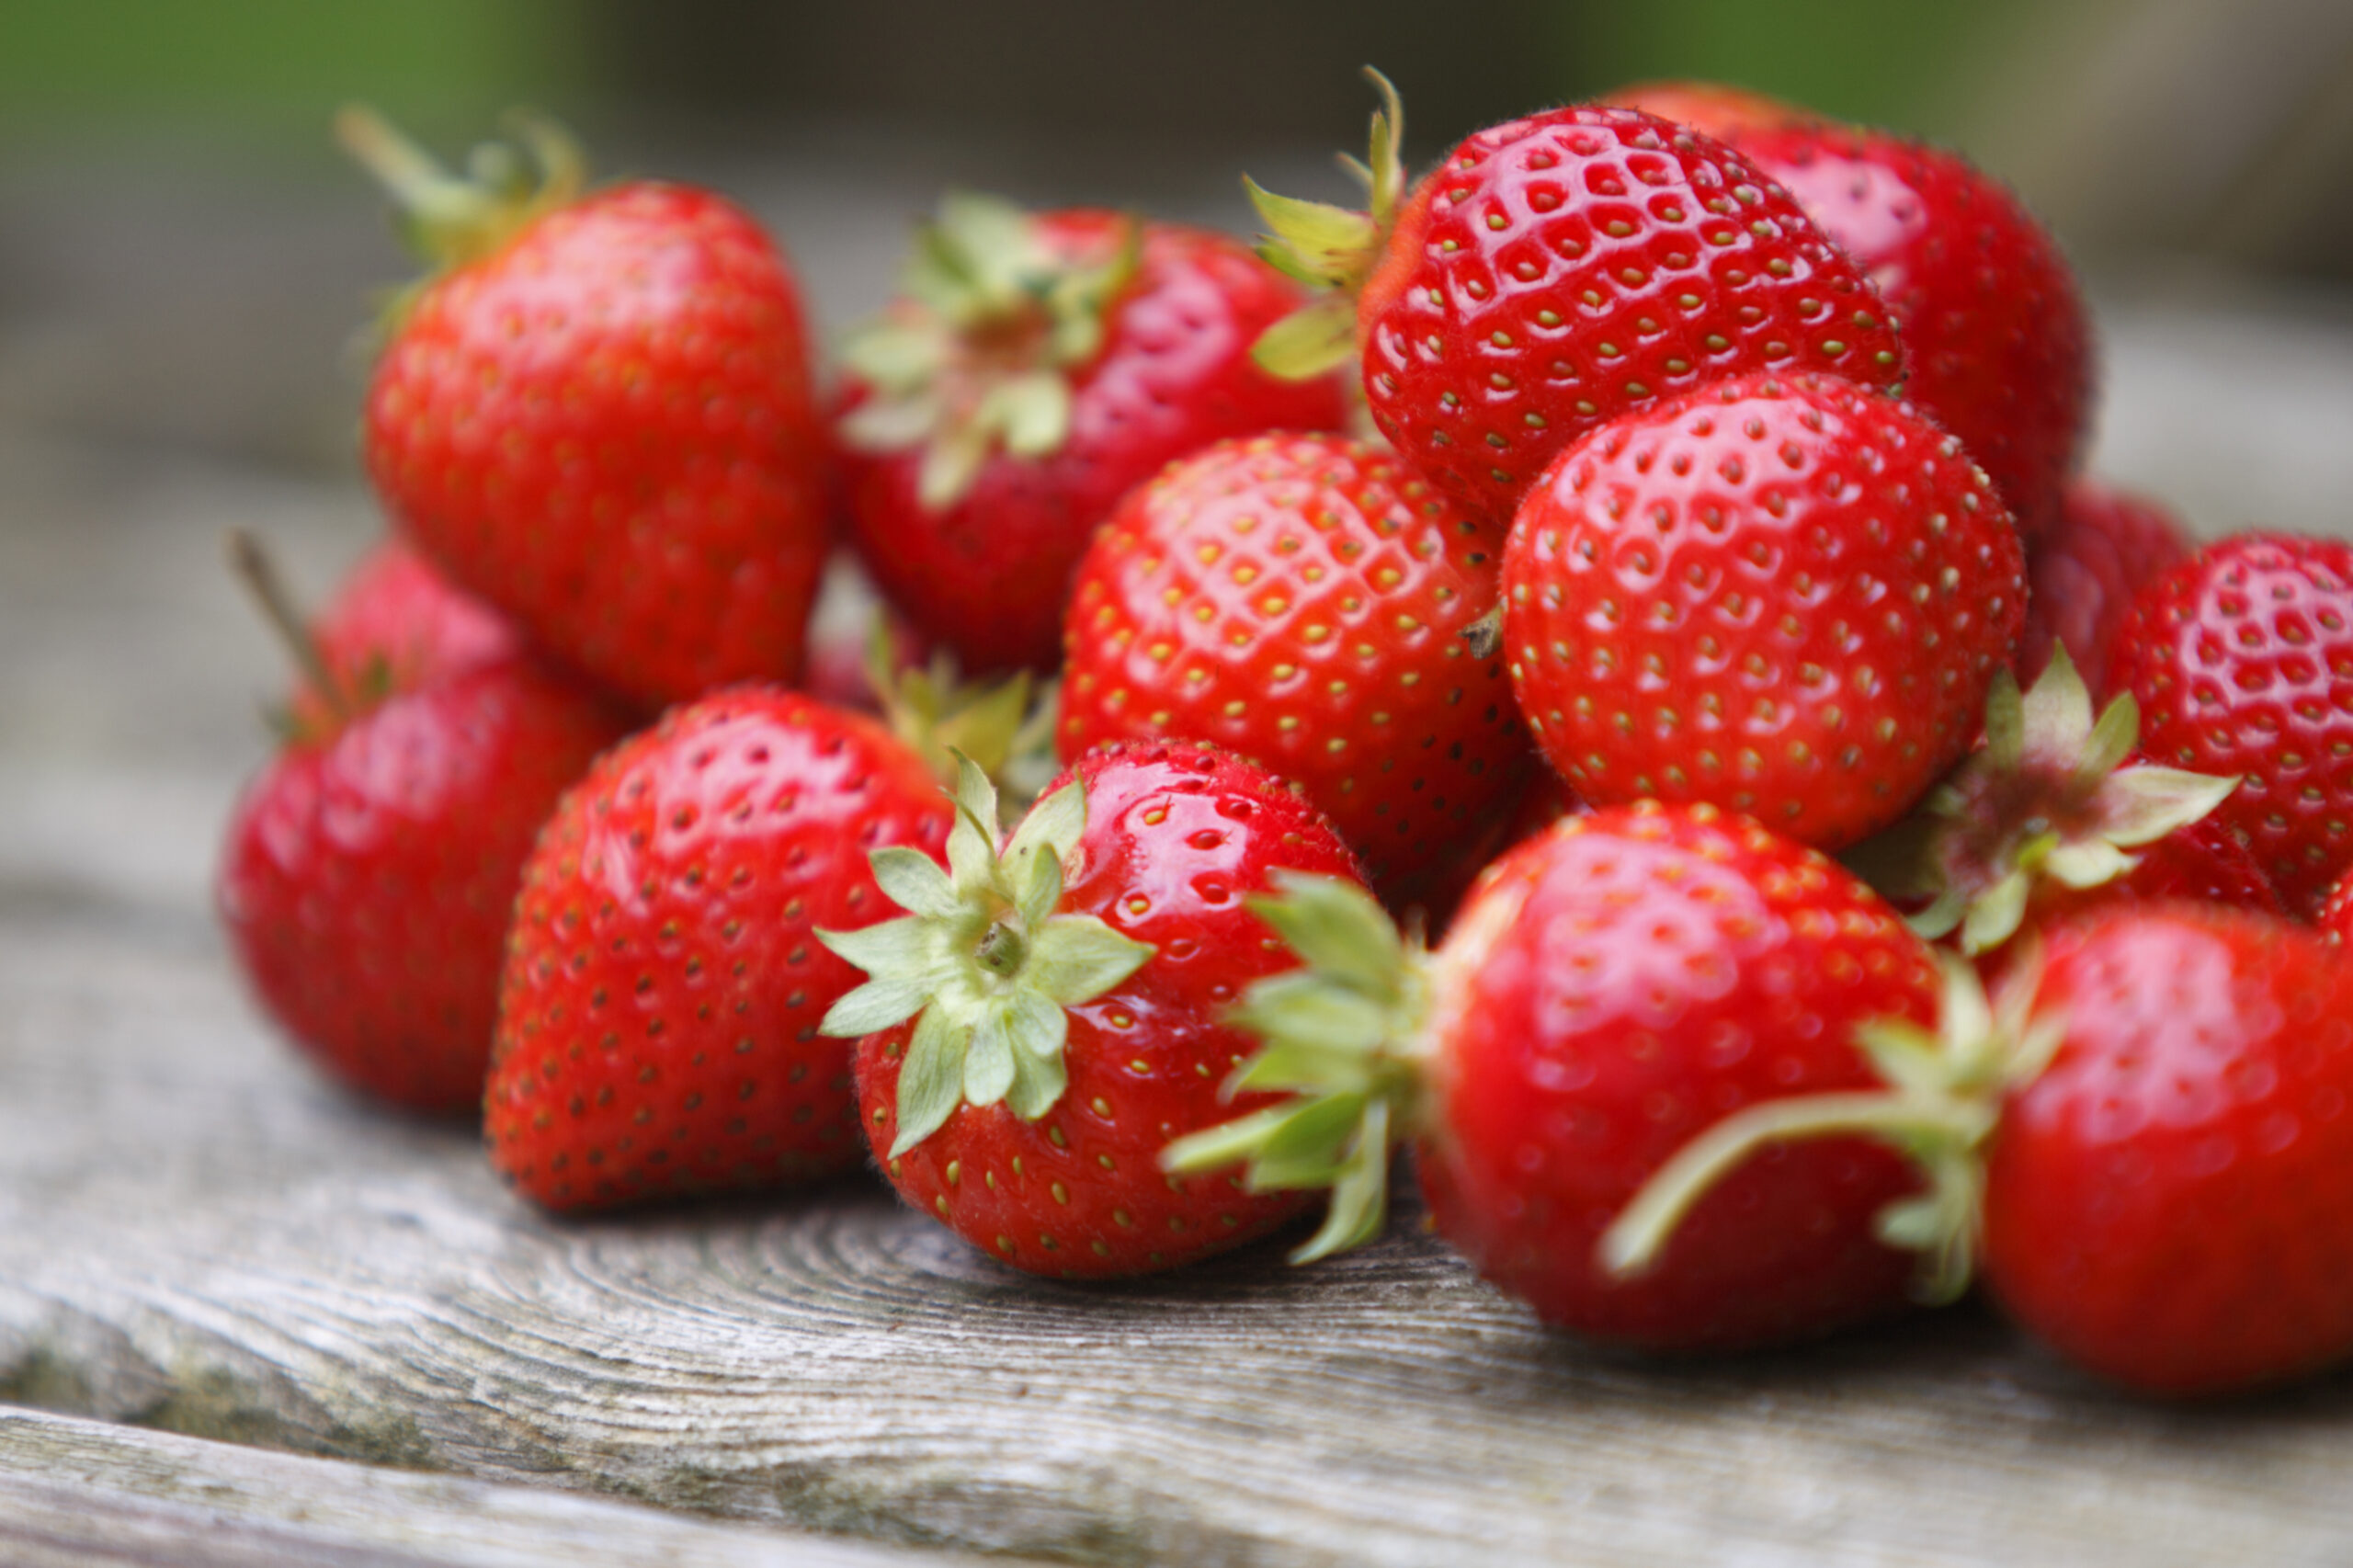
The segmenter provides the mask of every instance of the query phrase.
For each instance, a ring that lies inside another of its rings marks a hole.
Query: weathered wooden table
[[[2353,1561],[2353,1380],[2217,1410],[2150,1409],[2093,1389],[1972,1307],[1798,1354],[1677,1368],[1636,1363],[1543,1334],[1400,1213],[1388,1241],[1306,1273],[1267,1245],[1184,1276],[1107,1289],[1059,1288],[999,1268],[862,1180],[765,1202],[554,1224],[504,1194],[466,1129],[412,1124],[353,1102],[313,1075],[243,1000],[208,914],[210,866],[234,788],[263,754],[255,705],[279,683],[270,650],[215,567],[219,531],[236,522],[278,540],[301,580],[323,585],[375,527],[356,480],[219,455],[236,442],[174,440],[163,392],[96,397],[108,358],[173,385],[137,357],[148,334],[98,312],[0,322],[0,1562],[928,1563],[960,1551],[1083,1562],[1217,1563]],[[2109,307],[2112,389],[2104,465],[2174,494],[2203,524],[2340,528],[2353,477],[2353,330],[2337,301],[2194,306],[2144,290]],[[795,239],[837,316],[876,291],[899,214],[836,205],[818,227],[788,180],[755,198]],[[263,404],[267,376],[220,372]]]

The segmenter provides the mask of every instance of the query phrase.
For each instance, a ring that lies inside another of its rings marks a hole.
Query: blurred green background
[[[2019,187],[2104,291],[2189,276],[2257,281],[2265,300],[2293,297],[2302,319],[2347,317],[2353,260],[2353,4],[2346,0],[1205,0],[1180,7],[1110,0],[865,0],[853,6],[701,0],[0,0],[0,420],[56,434],[179,445],[275,464],[349,472],[356,379],[347,347],[369,290],[402,276],[376,198],[329,142],[328,115],[347,99],[373,101],[447,155],[490,131],[502,108],[529,103],[573,122],[608,171],[710,180],[750,205],[796,254],[821,321],[834,327],[880,302],[910,222],[951,182],[1040,202],[1102,201],[1246,229],[1239,173],[1302,195],[1347,196],[1330,154],[1358,145],[1373,99],[1358,68],[1379,63],[1405,92],[1409,160],[1427,161],[1472,128],[1639,78],[1718,77],[1956,144]]]
[[[1188,155],[1205,166],[1285,142],[1349,139],[1366,108],[1354,66],[1379,62],[1405,88],[1418,151],[1507,115],[1645,76],[1720,77],[1959,144],[2018,184],[2071,242],[2093,251],[2155,245],[2310,275],[2353,278],[2353,226],[2338,196],[2353,185],[2353,6],[2341,0],[1458,0],[1447,5],[1377,0],[1206,0],[1180,7],[1087,0],[869,0],[855,6],[679,0],[10,0],[0,7],[0,149],[164,135],[244,146],[252,156],[294,162],[324,155],[324,117],[345,97],[368,97],[432,137],[464,138],[506,105],[528,100],[634,144],[758,135],[799,124],[1121,147],[1149,164]]]

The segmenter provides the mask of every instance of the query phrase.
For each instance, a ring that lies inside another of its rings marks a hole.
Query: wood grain
[[[585,1562],[614,1568],[951,1568],[950,1558],[802,1535],[713,1524],[640,1507],[477,1482],[312,1460],[116,1426],[21,1411],[0,1413],[0,1559],[14,1568],[84,1568],[103,1562],[161,1568],[571,1568]]]

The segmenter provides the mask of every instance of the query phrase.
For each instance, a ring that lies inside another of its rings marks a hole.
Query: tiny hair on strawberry
[[[1287,374],[1312,375],[1348,362],[1358,366],[1374,423],[1408,460],[1475,507],[1506,517],[1561,448],[1617,415],[1746,371],[1822,372],[1883,388],[1900,383],[1905,360],[1894,324],[1870,280],[1778,184],[1731,147],[1638,109],[1589,104],[1552,109],[1485,129],[1465,139],[1409,189],[1399,153],[1403,110],[1386,79],[1369,72],[1384,102],[1372,122],[1365,212],[1248,190],[1269,231],[1259,254],[1324,294],[1260,340],[1260,361]]]
[[[1090,751],[1050,787],[1008,836],[1000,831],[995,789],[969,763],[958,786],[946,870],[907,851],[877,851],[873,876],[905,915],[822,938],[870,979],[834,1006],[824,1029],[854,1040],[859,1107],[875,1159],[904,1198],[1001,1262],[1035,1273],[1086,1279],[1172,1268],[1263,1235],[1302,1210],[1302,1194],[1247,1190],[1235,1173],[1172,1177],[1158,1164],[1164,1146],[1229,1114],[1220,1088],[1253,1043],[1226,1013],[1253,983],[1300,966],[1283,929],[1262,921],[1256,901],[1280,874],[1312,874],[1360,889],[1362,873],[1336,831],[1297,793],[1260,767],[1201,744],[1124,743]]]
[[[689,186],[641,179],[588,190],[578,149],[544,120],[518,119],[519,150],[494,142],[475,153],[471,178],[453,176],[370,112],[353,108],[336,122],[345,145],[392,193],[407,236],[434,270],[394,300],[365,400],[362,447],[369,479],[403,531],[456,581],[513,617],[541,646],[597,680],[648,706],[686,699],[728,681],[794,679],[830,540],[824,429],[815,400],[800,289],[784,254],[751,217],[718,195]]]
[[[1227,1084],[1235,1096],[1287,1097],[1176,1144],[1163,1156],[1174,1171],[1207,1174],[1242,1165],[1254,1190],[1331,1189],[1325,1224],[1294,1256],[1305,1262],[1365,1242],[1381,1228],[1391,1141],[1408,1140],[1437,1230],[1488,1278],[1556,1327],[1650,1351],[1725,1351],[1801,1340],[1906,1309],[1915,1261],[1873,1229],[1883,1210],[1917,1199],[1923,1184],[1899,1156],[1860,1137],[1816,1142],[1743,1170],[1700,1199],[1657,1267],[1634,1279],[1612,1274],[1597,1250],[1605,1229],[1677,1150],[1727,1118],[1802,1096],[1852,1095],[1876,1083],[1852,1036],[1861,1026],[1927,1027],[1938,1011],[1938,971],[1930,949],[1871,890],[1818,853],[1710,805],[1645,803],[1569,817],[1509,851],[1477,882],[1439,948],[1426,954],[1363,896],[1338,883],[1292,877],[1259,910],[1310,961],[1250,988],[1235,1014],[1265,1044]]]
[[[1302,302],[1302,289],[1216,231],[1088,208],[1029,212],[998,199],[957,192],[917,233],[894,299],[846,341],[835,418],[849,539],[879,586],[913,625],[976,672],[1055,664],[1070,577],[1093,532],[1127,492],[1168,462],[1215,440],[1273,429],[1338,429],[1348,417],[1346,384],[1332,375],[1289,381],[1259,369],[1250,352],[1260,333]]]

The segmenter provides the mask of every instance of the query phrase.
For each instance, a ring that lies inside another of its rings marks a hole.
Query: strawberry
[[[1125,492],[1170,460],[1220,438],[1273,428],[1336,429],[1347,417],[1344,387],[1332,376],[1294,383],[1265,374],[1249,358],[1258,333],[1301,303],[1301,291],[1225,235],[1084,209],[1029,214],[995,199],[957,195],[918,237],[899,299],[847,345],[838,428],[852,540],[884,593],[928,636],[948,645],[972,671],[1054,663],[1070,576],[1092,533]]]
[[[2144,585],[2116,635],[2110,659],[2110,682],[2137,698],[2142,716],[2142,744],[2153,757],[2180,767],[2244,778],[2240,789],[2215,812],[2216,820],[2244,837],[2293,915],[2309,917],[2319,908],[2353,858],[2353,543],[2251,533],[2220,540]]]
[[[1290,373],[1311,373],[1357,356],[1375,423],[1410,461],[1481,511],[1507,517],[1553,455],[1605,421],[1756,369],[1824,372],[1882,386],[1901,380],[1904,355],[1885,308],[1865,277],[1779,187],[1733,150],[1638,110],[1591,105],[1560,108],[1490,128],[1464,140],[1408,196],[1395,149],[1399,113],[1393,92],[1376,76],[1387,104],[1373,124],[1369,214],[1278,198],[1250,187],[1272,233],[1260,253],[1295,277],[1337,290],[1262,342],[1261,361]]]
[[[1968,454],[1986,469],[2030,541],[2053,521],[2089,432],[2096,380],[2088,315],[2070,267],[2053,239],[2008,188],[1956,153],[1887,131],[1839,123],[1736,90],[1711,92],[1705,84],[1622,89],[1608,101],[1651,111],[1729,144],[1789,191],[1810,218],[1868,275],[1901,332],[1908,367],[1904,395],[1960,437]]]
[[[2086,481],[2068,485],[2057,520],[2028,551],[2031,591],[2017,662],[2020,679],[2031,683],[2049,663],[2053,646],[2065,646],[2095,699],[2109,696],[2108,666],[2116,631],[2142,585],[2192,553],[2193,546],[2181,521],[2159,503]]]
[[[2137,907],[2054,932],[2033,999],[2039,1015],[2065,1021],[2049,1067],[2009,1095],[1985,1157],[1983,1246],[1985,1278],[2006,1310],[2038,1337],[2097,1374],[2139,1391],[2169,1395],[2213,1394],[2293,1378],[2353,1356],[2353,966],[2314,934],[2280,922],[2207,906]]]
[[[548,177],[522,199],[451,181],[371,117],[345,119],[345,138],[412,211],[414,231],[443,269],[404,298],[375,369],[366,399],[363,446],[369,478],[398,523],[451,577],[516,618],[535,640],[596,678],[648,704],[686,699],[723,681],[794,676],[828,541],[823,429],[813,398],[799,290],[783,257],[752,219],[716,195],[683,186],[638,181],[580,196],[576,155],[543,131],[533,137]]]
[[[305,637],[249,540],[240,563],[312,673],[295,702],[285,746],[246,788],[232,818],[216,896],[233,953],[264,1006],[301,1048],[341,1082],[398,1107],[440,1114],[478,1106],[492,1044],[498,966],[523,861],[540,822],[563,790],[621,731],[620,721],[586,689],[510,648],[500,652],[498,624],[395,555],[377,554],[344,589],[317,643]]]
[[[1826,849],[1851,844],[1900,817],[1970,744],[1995,671],[2007,665],[2025,602],[2021,549],[2006,508],[1955,440],[1906,404],[1833,379],[1738,378],[1611,422],[1563,453],[1516,516],[1504,561],[1504,637],[1518,702],[1545,754],[1580,797],[1598,806],[1645,798],[1713,801]]]
[[[1406,884],[1445,863],[1492,821],[1527,778],[1530,754],[1501,658],[1473,653],[1465,636],[1496,600],[1504,532],[1438,494],[1386,450],[1336,436],[1273,435],[1221,443],[1176,464],[1129,495],[1097,537],[1078,571],[1067,623],[1058,743],[1065,760],[1109,739],[1175,738],[1214,742],[1292,780],[1328,815],[1386,890]]]
[[[497,1036],[484,1123],[493,1164],[518,1190],[551,1210],[595,1209],[642,1199],[756,1187],[816,1176],[859,1159],[847,1050],[816,1033],[818,1022],[858,977],[816,938],[817,927],[855,926],[885,912],[865,857],[879,846],[901,846],[917,858],[940,852],[950,812],[925,763],[873,722],[774,687],[746,687],[707,695],[608,753],[557,806],[526,867],[501,983]]]
[[[339,589],[310,622],[309,638],[330,674],[330,692],[307,677],[289,703],[289,722],[297,729],[313,731],[333,726],[335,704],[347,692],[364,704],[397,690],[414,689],[460,671],[496,662],[522,651],[523,639],[511,622],[474,597],[457,588],[403,540],[395,536],[378,544],[354,567]]]
[[[1162,1145],[1221,1117],[1220,1081],[1249,1049],[1249,1038],[1224,1015],[1246,986],[1298,963],[1252,905],[1279,871],[1313,872],[1361,885],[1347,848],[1319,813],[1261,768],[1208,747],[1165,744],[1117,745],[1088,754],[1044,795],[1000,849],[995,790],[976,767],[964,767],[948,876],[916,855],[879,853],[874,873],[906,917],[824,939],[873,978],[836,1005],[824,1029],[855,1038],[858,1095],[874,1154],[904,1199],[1002,1261],[1036,1272],[1092,1278],[1174,1267],[1263,1234],[1299,1210],[1297,1196],[1243,1193],[1237,1180],[1171,1180],[1156,1164]]]
[[[1921,1024],[1935,1014],[1938,977],[1929,950],[1873,892],[1820,855],[1711,806],[1647,803],[1571,818],[1508,852],[1480,881],[1434,956],[1411,951],[1366,901],[1302,881],[1268,917],[1326,930],[1307,973],[1261,984],[1243,1012],[1269,1043],[1232,1082],[1237,1090],[1292,1090],[1294,1099],[1170,1149],[1175,1169],[1207,1171],[1246,1157],[1255,1187],[1333,1186],[1331,1215],[1302,1259],[1354,1244],[1379,1228],[1389,1130],[1409,1136],[1437,1228],[1489,1278],[1557,1326],[1653,1350],[1723,1350],[1806,1337],[1902,1307],[1914,1265],[1872,1229],[1885,1209],[1908,1202],[1920,1183],[1897,1156],[1859,1138],[1822,1139],[1738,1173],[1698,1201],[1654,1268],[1631,1280],[1613,1277],[1596,1250],[1605,1226],[1686,1141],[1746,1108],[1766,1116],[1790,1097],[1861,1088],[1871,1074],[1849,1037],[1860,1025]]]

